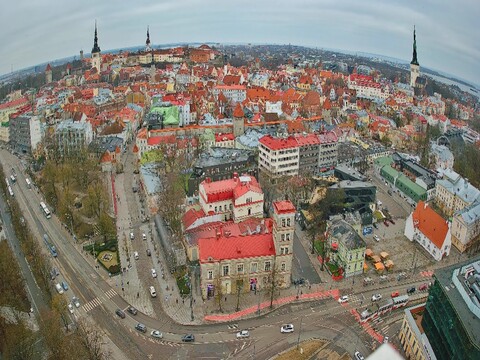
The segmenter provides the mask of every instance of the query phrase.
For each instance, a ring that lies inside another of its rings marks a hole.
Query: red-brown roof
[[[237,103],[236,107],[234,111],[233,116],[237,118],[242,118],[244,117],[244,113],[241,107],[240,103]]]
[[[293,137],[289,136],[288,138],[275,138],[270,135],[267,135],[260,138],[259,142],[268,148],[275,151],[277,150],[294,148],[298,147],[297,141]]]
[[[198,245],[199,251],[199,258],[200,262],[205,263],[210,261],[209,258],[216,261],[232,259],[258,257],[263,256],[272,256],[275,254],[275,250],[272,233],[267,234],[260,234],[236,237],[225,237],[221,236],[218,238],[199,239]]]
[[[439,249],[443,248],[442,247],[449,229],[447,220],[444,219],[438,214],[427,204],[422,201],[419,201],[415,210],[412,215],[414,223],[414,226],[418,227],[421,232]]]
[[[240,177],[212,182],[209,180],[205,180],[200,184],[204,188],[207,199],[205,199],[208,203],[220,201],[229,200],[235,199],[244,194],[249,190],[257,192],[262,194],[262,190],[255,177],[245,175]],[[244,184],[242,183],[241,179],[249,177],[249,181]]]
[[[273,202],[273,206],[276,213],[281,214],[291,213],[295,213],[295,208],[293,204],[289,201],[287,200],[283,200],[285,201],[279,201]]]

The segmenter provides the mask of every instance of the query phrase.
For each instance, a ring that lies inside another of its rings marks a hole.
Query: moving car
[[[74,307],[78,308],[80,307],[80,303],[78,298],[74,296],[73,298],[72,296],[72,303],[76,306]]]
[[[158,330],[152,330],[151,332],[151,336],[155,338],[161,339],[163,338],[163,334]]]
[[[127,309],[127,310],[130,314],[135,315],[138,313],[137,309],[132,306],[129,306]]]
[[[149,289],[149,291],[151,295],[151,297],[155,298],[157,296],[156,291],[154,287],[155,286],[150,286]]]
[[[157,276],[156,270],[155,269],[151,269],[151,273],[153,278],[156,278]]]
[[[181,340],[184,342],[194,342],[195,340],[195,338],[193,334],[187,334],[183,336],[182,336]]]
[[[62,288],[66,291],[69,289],[68,284],[64,281],[62,281],[61,284]]]
[[[380,240],[379,236],[375,234],[373,237],[375,241],[376,240],[378,243]]]
[[[118,316],[123,319],[127,316],[126,315],[121,309],[117,309],[115,312],[117,316]]]
[[[359,352],[357,350],[354,354],[356,360],[363,360],[365,359],[363,355]]]
[[[372,297],[372,301],[377,301],[381,299],[382,299],[382,295],[380,294],[374,294]]]
[[[284,324],[286,325],[282,325],[281,330],[280,328],[281,333],[292,333],[294,331],[294,327],[293,324]]]
[[[74,309],[72,304],[70,302],[67,306],[70,313],[72,314],[74,313]]]
[[[399,292],[400,291],[395,291],[391,293],[391,296],[392,298],[397,297],[400,295]]]
[[[239,332],[236,335],[236,337],[237,339],[242,338],[248,338],[250,335],[248,330],[243,330]]]
[[[348,302],[349,298],[348,295],[343,295],[345,296],[341,296],[338,300],[339,303],[343,303]]]
[[[388,343],[389,337],[387,336],[385,336],[383,340],[383,343]]]
[[[145,325],[141,323],[138,323],[135,327],[135,329],[141,332],[146,333],[147,329]]]

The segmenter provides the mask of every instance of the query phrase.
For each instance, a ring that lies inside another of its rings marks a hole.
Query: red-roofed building
[[[220,147],[235,148],[234,144],[235,140],[234,134],[230,133],[219,133],[215,134],[215,145],[216,147]]]
[[[414,211],[409,216],[406,221],[404,233],[407,238],[411,241],[417,241],[434,259],[438,261],[449,255],[451,247],[451,236],[450,223],[437,213],[426,203],[422,201],[419,201]]]
[[[232,179],[218,181],[212,182],[209,177],[199,185],[199,199],[200,205],[206,215],[221,214],[222,220],[226,221],[232,219],[236,222],[242,221],[247,218],[256,217],[260,218],[263,217],[264,194],[256,179],[252,176],[245,175],[239,176],[236,172]]]
[[[273,220],[273,228],[269,231],[259,232],[243,235],[234,235],[220,227],[216,229],[214,237],[200,238],[198,242],[199,259],[200,263],[202,297],[207,298],[213,297],[218,291],[218,287],[221,287],[221,294],[229,294],[239,292],[246,292],[259,290],[267,286],[271,281],[275,281],[279,287],[289,287],[291,283],[291,272],[293,253],[293,240],[295,225],[294,219],[295,213],[295,208],[289,201],[273,202],[274,213]],[[274,280],[272,274],[274,270],[275,274]]]

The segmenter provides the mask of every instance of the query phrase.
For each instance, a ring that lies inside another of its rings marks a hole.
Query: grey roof
[[[145,188],[148,194],[153,194],[161,190],[161,182],[156,168],[160,166],[158,165],[160,164],[148,163],[141,166],[139,170],[143,180]]]
[[[352,188],[367,188],[374,187],[376,186],[369,182],[359,181],[342,180],[335,184],[329,187],[332,188],[341,188],[345,189]]]
[[[366,248],[366,243],[357,233],[346,221],[342,220],[338,220],[333,222],[331,228],[330,226],[329,232],[331,235],[333,237],[343,244],[347,248],[350,250],[353,250],[361,248]]]
[[[468,182],[468,180],[463,178],[459,177],[456,182],[452,183],[451,181],[444,179],[436,181],[441,185],[448,191],[454,194],[464,201],[464,202],[471,203],[480,198],[480,191]]]
[[[236,138],[236,141],[248,148],[254,149],[258,148],[259,144],[259,139],[265,135],[267,131],[262,131],[254,129],[247,129],[245,133],[246,134],[241,135]]]
[[[252,152],[248,150],[244,150],[232,148],[211,147],[209,151],[201,154],[193,166],[202,168],[207,167],[211,167],[222,164],[236,162],[246,162],[252,154]]]
[[[477,200],[476,202],[458,211],[455,215],[460,215],[463,219],[466,224],[471,224],[475,222],[480,220],[480,200]]]
[[[102,154],[106,151],[114,152],[118,146],[121,148],[123,144],[123,139],[115,136],[103,136],[95,138],[90,144],[89,147],[96,152]]]

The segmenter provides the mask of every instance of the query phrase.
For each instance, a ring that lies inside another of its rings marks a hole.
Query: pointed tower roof
[[[150,41],[149,30],[149,26],[147,26],[147,33],[146,46],[149,47],[150,45]]]
[[[51,71],[51,65],[49,64],[47,64],[47,66],[45,70],[45,72],[50,71]]]
[[[244,117],[244,113],[240,104],[241,103],[237,103],[236,107],[234,111],[233,116],[236,118],[242,118]]]
[[[95,25],[94,40],[94,44],[91,53],[100,53],[101,51],[101,50],[98,45],[97,28],[97,23],[95,20]]]
[[[414,40],[413,45],[413,53],[412,60],[410,64],[415,65],[419,65],[417,57],[416,37],[415,25],[414,27],[414,31],[413,36]]]

